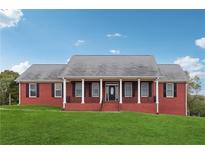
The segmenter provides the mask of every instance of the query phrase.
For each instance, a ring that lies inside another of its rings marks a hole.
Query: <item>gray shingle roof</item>
[[[60,75],[67,64],[33,64],[23,73],[15,80],[18,81],[34,81],[51,80],[63,80],[57,77]]]
[[[158,73],[158,68],[154,58],[153,56],[147,55],[142,56],[136,55],[84,55],[74,55],[70,60],[68,64],[68,68],[67,66],[64,71],[61,75],[61,77],[66,76],[64,77],[77,76],[157,76],[159,72]]]
[[[158,64],[159,69],[162,77],[160,77],[160,81],[188,81],[188,77],[184,71],[182,69],[180,65],[176,64]]]
[[[137,55],[106,55],[93,55],[89,56],[81,55],[76,55],[72,56],[68,64],[34,64],[27,69],[21,76],[16,79],[17,82],[22,81],[36,81],[57,80],[62,81],[63,76],[64,77],[89,76],[89,77],[102,76],[106,77],[107,76],[114,76],[125,77],[129,76],[133,77],[137,76],[138,77],[148,76],[153,77],[161,76],[159,81],[187,81],[187,77],[185,73],[179,65],[173,64],[161,64],[157,65],[153,56],[145,55],[141,56]]]

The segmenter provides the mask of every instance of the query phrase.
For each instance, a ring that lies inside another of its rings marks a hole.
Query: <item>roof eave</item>
[[[57,79],[53,80],[49,79],[50,80],[41,79],[43,80],[16,80],[14,81],[18,83],[22,82],[26,83],[35,82],[45,82],[43,83],[50,82],[60,82],[64,81],[61,79]]]
[[[124,78],[128,79],[126,78],[134,79],[138,79],[138,78],[142,79],[147,78],[154,79],[159,77],[163,77],[161,76],[59,76],[59,78],[71,79],[75,78],[76,79],[83,79],[81,78],[88,79],[106,79],[113,78],[111,79],[118,78],[120,79],[121,77],[123,79]]]

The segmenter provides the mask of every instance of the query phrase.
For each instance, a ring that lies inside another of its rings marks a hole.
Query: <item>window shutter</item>
[[[72,96],[75,97],[75,82],[73,80],[72,85]]]
[[[26,97],[29,97],[29,83],[26,83]]]
[[[39,87],[39,83],[36,84],[37,88],[37,97],[39,97],[39,92],[40,94]]]
[[[150,81],[149,84],[149,97],[152,97],[152,81]]]
[[[124,88],[124,82],[122,82],[122,96],[123,98],[125,93]]]
[[[87,84],[84,80],[84,97],[86,97],[86,84]]]
[[[98,93],[99,98],[100,96],[100,80],[98,83],[98,90],[99,88]]]
[[[142,97],[142,89],[143,85],[142,87],[143,81],[140,81],[140,97]]]
[[[91,97],[92,93],[92,82],[89,82],[89,97]]]
[[[51,83],[51,94],[53,98],[54,96],[54,83]]]
[[[62,82],[62,98],[64,94],[64,89],[63,84]]]
[[[135,83],[137,82],[132,82],[132,97],[135,97]]]
[[[86,81],[84,84],[84,97],[88,97],[86,95],[86,88],[88,84]]]
[[[163,88],[163,96],[166,97],[166,83],[162,84],[164,85]]]
[[[137,91],[137,95],[136,95],[138,98],[138,82],[136,82],[136,86],[135,90]]]
[[[140,97],[142,97],[142,83],[144,82],[140,81],[140,86],[139,84],[140,88]]]
[[[174,97],[177,97],[177,85],[178,84],[174,83]]]

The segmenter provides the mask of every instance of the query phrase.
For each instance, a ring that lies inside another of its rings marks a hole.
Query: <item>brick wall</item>
[[[39,104],[43,105],[58,106],[62,106],[63,98],[56,98],[52,97],[51,89],[52,87],[51,83],[39,83],[39,97],[33,98],[26,97],[26,83],[22,83],[20,84],[21,86],[21,93],[20,91],[21,97],[21,101],[20,99],[21,104],[26,105]]]
[[[159,83],[159,113],[185,115],[185,83],[177,83],[177,97],[172,98],[168,98],[163,96],[163,83]],[[114,105],[109,105],[108,103],[107,107],[110,110],[116,110],[131,111],[140,112],[155,113],[156,111],[156,104],[154,103],[155,89],[155,84],[153,81],[152,88],[152,97],[146,97],[148,98],[141,97],[141,104],[137,104],[137,86],[135,89],[135,97],[131,98],[125,97],[123,97],[123,104],[120,105],[119,108]],[[62,106],[63,98],[58,98],[52,97],[51,88],[52,88],[51,83],[39,83],[39,97],[35,98],[32,98],[26,97],[26,83],[21,83],[21,104],[38,104],[56,106]],[[81,97],[77,97],[73,96],[72,88],[73,84],[70,82],[67,83],[67,94],[70,98],[70,103],[69,101],[66,105],[66,110],[91,110],[96,111],[100,110],[99,97],[90,97],[89,90],[89,86],[88,86],[85,81],[85,104],[80,104],[81,102]],[[103,81],[103,98],[105,98],[105,84]]]
[[[177,83],[177,97],[169,98],[163,96],[163,83],[160,83],[159,86],[159,113],[172,114],[185,115],[185,98],[186,84],[184,83]]]

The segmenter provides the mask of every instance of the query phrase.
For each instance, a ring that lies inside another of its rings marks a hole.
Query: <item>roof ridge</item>
[[[31,64],[34,65],[68,65],[66,64]]]
[[[180,65],[178,64],[156,64],[159,65]]]
[[[98,55],[97,54],[95,55],[90,54],[92,55],[87,54],[89,55],[80,55],[76,54],[78,55],[71,55],[73,56],[154,56],[152,55],[142,55],[138,54],[140,55],[132,54],[134,55],[129,54],[125,54],[123,55],[122,54],[116,55],[107,55],[109,54],[105,55],[100,54]]]

